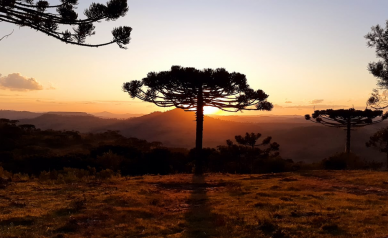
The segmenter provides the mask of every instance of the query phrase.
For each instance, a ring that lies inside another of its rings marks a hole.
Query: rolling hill
[[[6,118],[11,120],[28,119],[35,118],[39,116],[43,115],[43,113],[39,113],[26,111],[22,111],[4,110],[0,110],[0,118]]]
[[[281,157],[297,161],[316,162],[344,150],[345,140],[345,132],[341,129],[329,128],[306,121],[301,117],[277,117],[238,118],[239,122],[233,121],[234,117],[220,117],[216,118],[205,116],[203,142],[205,147],[215,147],[219,145],[224,145],[227,139],[234,139],[234,135],[242,135],[248,132],[260,132],[264,137],[270,136],[281,145]],[[108,130],[116,130],[121,132],[124,136],[162,142],[165,146],[174,147],[193,148],[195,143],[195,129],[196,125],[194,112],[185,112],[179,109],[175,109],[167,112],[156,112],[142,116],[124,120],[99,118],[91,115],[76,116],[72,115],[68,116],[53,114],[44,114],[35,118],[21,120],[21,123],[33,124],[42,129],[67,130],[76,130],[82,132],[102,132]],[[369,126],[352,131],[351,150],[362,158],[373,160],[384,161],[385,155],[365,146],[365,143],[371,135],[381,127],[388,125],[384,123]]]

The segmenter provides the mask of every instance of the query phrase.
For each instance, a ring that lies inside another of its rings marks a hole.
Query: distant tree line
[[[6,119],[0,119],[0,166],[9,171],[16,173],[38,174],[43,171],[61,170],[67,168],[87,169],[93,167],[98,171],[109,168],[113,171],[119,171],[123,175],[162,174],[189,173],[195,171],[197,154],[195,149],[190,150],[182,148],[166,148],[159,142],[149,142],[135,138],[128,138],[121,135],[116,131],[109,131],[94,134],[90,133],[82,134],[76,131],[60,131],[36,129],[33,125],[18,125],[18,122]],[[272,142],[270,137],[265,138],[261,143],[255,143],[260,134],[247,133],[245,137],[236,135],[236,144],[228,140],[226,145],[221,145],[216,148],[204,148],[202,156],[204,172],[253,173],[279,172],[293,169],[293,163],[281,158],[278,151],[279,146],[276,142]]]
[[[187,173],[195,172],[196,161],[198,157],[196,149],[174,148],[163,147],[161,142],[149,142],[141,139],[124,137],[117,131],[108,131],[101,133],[88,133],[82,134],[76,131],[60,131],[36,129],[33,125],[18,125],[17,121],[5,119],[0,119],[0,167],[13,173],[24,173],[37,176],[44,171],[54,174],[58,171],[63,171],[69,168],[100,172],[107,170],[124,175],[164,174]],[[280,155],[280,145],[272,141],[272,137],[266,137],[260,141],[261,133],[247,133],[243,135],[237,135],[233,140],[226,140],[226,143],[215,148],[203,148],[202,152],[203,168],[204,172],[239,173],[266,173],[313,169],[379,169],[383,164],[364,161],[353,155],[351,157],[340,154],[324,159],[320,164],[310,164],[283,159]]]

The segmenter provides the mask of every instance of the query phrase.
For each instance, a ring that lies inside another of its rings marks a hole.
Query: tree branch
[[[1,42],[4,38],[6,38],[11,35],[13,34],[14,30],[12,30],[12,32],[6,35],[1,38],[0,39]]]

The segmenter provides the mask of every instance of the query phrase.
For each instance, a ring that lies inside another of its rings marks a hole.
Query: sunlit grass
[[[208,174],[203,177],[195,177],[189,174],[158,176],[117,177],[108,180],[82,179],[66,183],[49,180],[40,181],[36,180],[13,182],[5,188],[0,190],[0,237],[307,237],[386,237],[388,233],[386,226],[388,219],[388,172],[354,171],[312,171],[308,172],[256,175]]]

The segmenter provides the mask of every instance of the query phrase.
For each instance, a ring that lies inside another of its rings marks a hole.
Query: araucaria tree
[[[381,129],[371,136],[368,142],[366,142],[366,146],[369,147],[373,147],[377,149],[382,152],[386,153],[387,165],[387,170],[388,168],[388,128],[383,128]]]
[[[271,142],[272,138],[273,137],[269,136],[265,138],[259,144],[258,140],[262,135],[259,133],[250,133],[246,132],[245,136],[240,135],[236,135],[235,138],[237,144],[235,144],[230,140],[226,140],[227,146],[218,146],[218,150],[224,155],[228,155],[225,157],[233,157],[233,159],[238,158],[238,165],[240,171],[244,171],[248,172],[244,168],[250,168],[250,173],[257,172],[257,165],[262,165],[266,164],[266,160],[272,158],[276,158],[279,154],[279,149],[280,145],[276,142]],[[227,160],[229,158],[222,158]]]
[[[0,22],[6,22],[20,26],[26,26],[46,34],[66,43],[92,47],[96,47],[103,46],[115,43],[121,48],[125,48],[125,45],[129,43],[131,30],[131,27],[125,26],[112,29],[113,38],[108,42],[97,44],[86,44],[85,39],[90,36],[95,34],[95,27],[93,24],[102,20],[115,20],[126,15],[128,9],[127,4],[127,0],[110,0],[105,4],[93,3],[84,11],[85,19],[79,19],[78,14],[74,11],[79,0],[60,0],[60,4],[51,4],[47,1],[39,0],[34,3],[34,0],[0,0]],[[65,29],[60,29],[61,26],[71,26],[73,30]]]
[[[356,110],[353,108],[348,109],[343,109],[335,110],[331,109],[323,110],[317,110],[311,115],[305,115],[305,119],[317,123],[330,127],[345,128],[346,132],[346,141],[345,152],[349,154],[350,152],[350,146],[351,130],[352,128],[363,127],[369,125],[378,123],[384,120],[388,117],[387,113],[383,114],[383,111],[379,110],[375,110],[365,109],[364,111],[360,110]]]
[[[250,88],[247,82],[245,75],[236,72],[230,73],[223,68],[215,69],[206,69],[200,70],[188,67],[172,66],[170,71],[154,72],[148,73],[147,77],[142,79],[124,83],[123,90],[128,93],[133,98],[138,98],[144,101],[153,103],[160,107],[174,107],[183,109],[187,111],[196,111],[196,149],[199,154],[202,149],[203,123],[204,118],[203,107],[208,106],[215,107],[224,111],[235,112],[245,110],[271,110],[274,106],[267,101],[268,95],[261,90],[256,91]],[[200,170],[201,163],[200,156],[197,160],[196,170]],[[254,108],[249,107],[254,105]]]
[[[275,142],[271,143],[272,138],[273,137],[269,136],[264,139],[263,139],[262,143],[257,144],[257,140],[261,137],[261,133],[249,133],[247,132],[245,136],[238,135],[236,136],[235,137],[236,142],[241,145],[245,146],[249,146],[253,149],[256,147],[269,144],[271,148],[277,148],[277,150],[279,146],[280,145]],[[233,142],[229,140],[227,140],[227,144],[233,144]]]
[[[386,25],[385,29],[379,25],[373,26],[370,31],[365,37],[367,39],[367,43],[368,47],[375,48],[376,55],[380,60],[376,62],[369,63],[368,68],[369,72],[378,79],[377,86],[378,84],[379,89],[388,89],[388,21],[386,21]],[[388,100],[386,95],[381,95],[376,88],[367,102],[367,105],[375,109],[383,109],[388,107]]]

